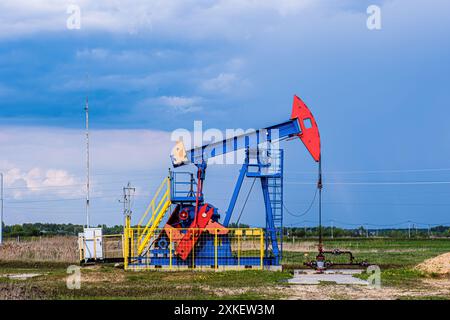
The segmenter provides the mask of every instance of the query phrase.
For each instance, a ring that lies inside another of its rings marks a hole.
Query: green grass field
[[[351,287],[339,288],[332,284],[325,284],[314,288],[289,285],[286,280],[292,277],[292,270],[301,267],[306,258],[305,253],[312,257],[314,252],[302,251],[300,246],[297,251],[288,251],[284,252],[284,272],[257,271],[197,272],[186,271],[178,272],[146,271],[142,272],[126,272],[122,269],[107,265],[84,267],[81,272],[82,283],[80,290],[69,290],[66,286],[66,266],[75,263],[60,261],[18,260],[10,259],[6,261],[0,255],[0,299],[7,299],[219,299],[272,299],[303,298],[306,292],[315,290],[313,298],[323,293],[330,299],[340,299],[365,298],[364,294],[371,294],[359,289],[353,292]],[[352,250],[358,260],[366,260],[371,263],[379,265],[382,271],[383,290],[378,298],[383,298],[382,292],[386,292],[386,298],[395,297],[405,299],[450,299],[449,279],[436,279],[434,275],[418,271],[413,267],[427,259],[450,251],[450,240],[398,240],[358,239],[356,240],[335,240],[326,242],[326,249],[338,248]],[[22,274],[24,273],[39,273],[39,276],[25,280],[14,280],[4,276],[8,274]],[[439,281],[439,293],[431,281]]]
[[[394,240],[384,239],[364,239],[352,240],[344,239],[342,240],[326,240],[325,245],[325,249],[332,249],[336,248],[343,249],[347,249],[353,252],[355,257],[359,261],[367,261],[371,264],[375,264],[385,269],[412,267],[429,258],[437,256],[446,252],[450,252],[450,239],[402,240],[392,239]],[[301,267],[303,263],[307,260],[303,252],[299,252],[285,251],[283,265],[289,269]],[[345,257],[333,257],[338,261],[345,261]],[[309,253],[309,257],[313,257],[315,253]]]

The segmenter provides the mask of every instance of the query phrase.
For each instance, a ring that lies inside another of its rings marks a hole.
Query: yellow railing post
[[[238,261],[238,268],[240,265],[240,257],[241,245],[240,243],[241,235],[238,231],[237,236],[237,249],[238,253],[237,251]]]
[[[196,229],[193,229],[194,233],[192,237],[192,268],[195,268],[195,241],[194,241]]]
[[[150,255],[149,256],[150,248],[148,248],[146,252],[146,267],[148,271],[150,263],[149,259]]]
[[[171,196],[171,190],[170,177],[167,177],[167,189],[169,192],[169,200]]]
[[[170,258],[169,265],[169,270],[172,270],[172,251],[173,247],[172,236],[172,229],[170,229],[169,232],[169,260]]]
[[[124,233],[122,236],[122,246],[124,261],[124,270],[127,270],[128,266],[128,239],[127,235],[128,229],[126,228],[124,229]]]
[[[263,231],[261,228],[260,243],[260,264],[261,270],[263,270],[263,266],[264,250],[264,242]]]
[[[135,245],[134,234],[133,229],[130,229],[130,243],[131,247],[130,254],[130,258],[134,256],[135,254]]]
[[[218,270],[218,229],[215,229],[215,233],[214,246],[215,262],[215,270]]]

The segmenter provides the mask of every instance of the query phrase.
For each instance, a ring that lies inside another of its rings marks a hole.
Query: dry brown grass
[[[78,250],[77,237],[73,236],[56,236],[54,237],[45,237],[28,240],[22,240],[19,242],[12,240],[6,241],[0,248],[0,261],[17,261],[32,262],[36,261],[53,262],[58,262],[77,263],[79,259]]]
[[[29,283],[0,283],[0,300],[36,300],[41,299],[45,296],[45,292],[40,288]]]

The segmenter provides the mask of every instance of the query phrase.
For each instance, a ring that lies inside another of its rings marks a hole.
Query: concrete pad
[[[293,284],[313,285],[317,285],[323,282],[333,282],[337,284],[341,284],[348,285],[346,284],[357,285],[369,285],[368,281],[356,278],[352,275],[361,274],[365,270],[355,269],[334,269],[332,270],[326,270],[322,273],[318,273],[314,270],[294,270],[294,277],[287,282]]]
[[[35,277],[42,275],[43,274],[31,273],[25,273],[21,274],[6,274],[1,276],[6,277],[10,279],[19,280],[24,280]]]

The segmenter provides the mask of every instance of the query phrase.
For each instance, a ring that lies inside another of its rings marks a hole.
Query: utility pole
[[[135,188],[131,186],[130,182],[128,182],[127,186],[123,188],[123,200],[118,202],[122,202],[124,207],[123,206],[124,221],[124,225],[125,227],[127,217],[130,217],[132,212],[131,208],[132,206],[132,197],[135,191]]]
[[[86,118],[86,227],[89,228],[90,226],[90,217],[89,213],[90,201],[90,164],[89,143],[89,113],[88,96],[86,96],[85,112]]]
[[[408,236],[409,240],[411,236],[411,224],[409,220],[408,222]]]
[[[1,202],[0,225],[0,246],[3,242],[3,210],[4,204],[3,206],[4,201],[3,190],[3,173],[0,173],[0,194]]]
[[[335,238],[334,237],[333,230],[334,226],[334,222],[335,221],[331,220],[331,239]]]

